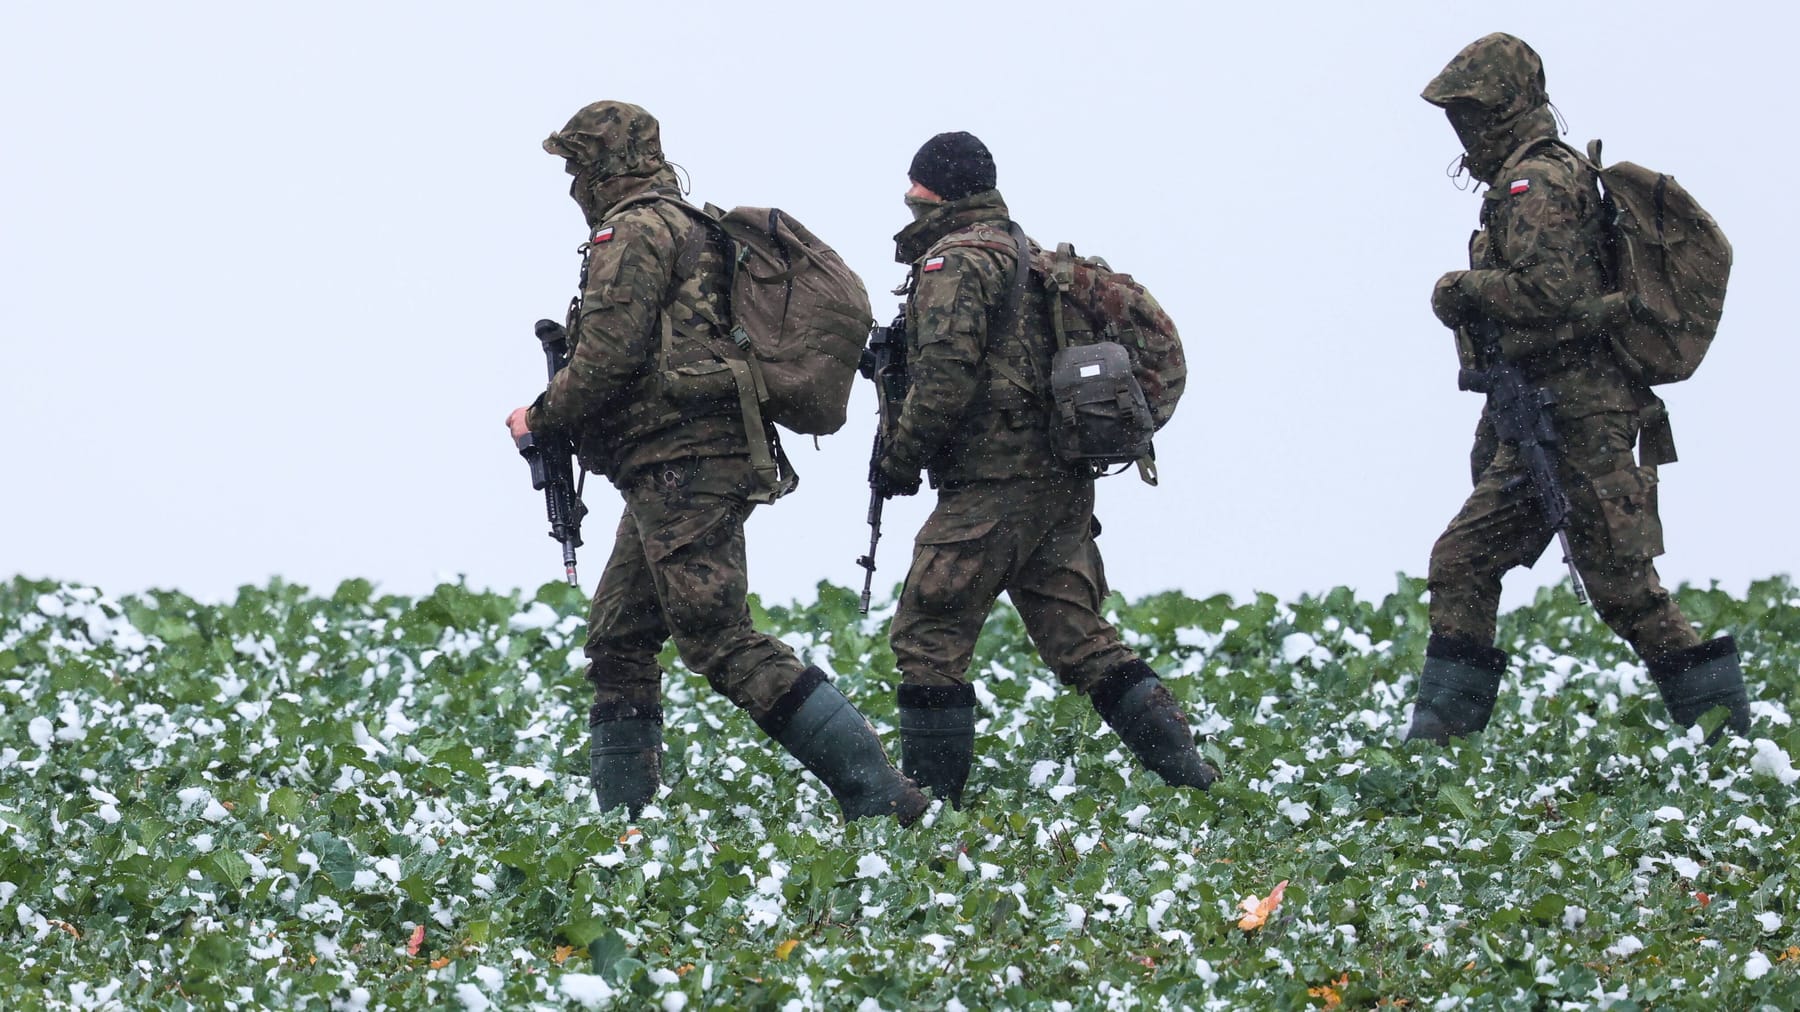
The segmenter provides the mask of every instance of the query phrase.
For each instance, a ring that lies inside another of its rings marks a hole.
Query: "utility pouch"
[[[1123,344],[1104,340],[1092,344],[1065,346],[1056,353],[1051,364],[1052,423],[1050,429],[1053,450],[1066,462],[1102,467],[1133,463],[1151,455],[1155,426],[1143,391],[1134,374],[1131,359]]]

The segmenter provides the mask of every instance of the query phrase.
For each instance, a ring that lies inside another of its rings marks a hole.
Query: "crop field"
[[[1136,768],[1089,707],[1043,670],[1010,609],[998,608],[977,652],[978,758],[965,811],[937,808],[917,827],[841,822],[825,791],[668,652],[666,789],[640,820],[597,815],[587,780],[582,599],[556,584],[523,598],[442,585],[425,598],[391,597],[356,579],[325,593],[277,583],[207,605],[170,591],[113,599],[91,588],[16,579],[0,585],[0,1008],[617,1009],[1505,1009],[1800,1008],[1800,888],[1796,860],[1800,592],[1783,578],[1756,583],[1745,596],[1683,587],[1679,599],[1705,635],[1736,635],[1755,704],[1752,736],[1715,743],[1670,727],[1641,664],[1563,588],[1503,617],[1500,643],[1516,656],[1489,732],[1445,749],[1399,743],[1426,637],[1422,582],[1401,578],[1395,593],[1373,602],[1342,590],[1289,602],[1161,595],[1109,605],[1116,621],[1182,700],[1225,780],[1209,793],[1175,792]],[[757,607],[756,621],[834,675],[898,753],[885,615],[859,618],[851,592],[824,584],[814,605]]]

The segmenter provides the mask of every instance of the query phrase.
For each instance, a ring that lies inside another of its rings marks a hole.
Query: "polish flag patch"
[[[1528,191],[1530,187],[1530,183],[1529,179],[1519,179],[1511,182],[1509,186],[1509,195],[1516,195],[1524,193]]]
[[[941,270],[944,266],[945,258],[941,256],[926,259],[922,267],[922,272],[931,272]]]
[[[608,226],[596,232],[593,237],[592,241],[596,243],[601,243],[610,241],[614,236],[614,227]]]

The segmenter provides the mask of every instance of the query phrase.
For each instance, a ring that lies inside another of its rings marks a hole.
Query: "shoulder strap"
[[[1008,334],[1023,343],[1024,337],[1021,314],[1024,293],[1030,277],[1030,241],[1015,221],[1010,227],[1015,264],[1006,302],[994,326],[997,331]],[[1036,356],[1027,355],[1033,366],[1035,383],[1023,376],[1000,356],[989,356],[988,363],[993,371],[1026,393],[1035,397],[1047,395],[1048,383]],[[1060,300],[1053,300],[1054,312],[1060,312]]]

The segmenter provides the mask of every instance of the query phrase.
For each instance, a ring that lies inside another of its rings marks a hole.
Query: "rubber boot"
[[[809,667],[759,724],[828,787],[847,821],[863,818],[892,816],[908,827],[924,813],[930,803],[921,791],[892,766],[871,724],[816,667]]]
[[[1685,649],[1662,655],[1646,662],[1673,721],[1681,728],[1691,727],[1714,706],[1724,706],[1730,711],[1726,722],[1708,738],[1714,742],[1727,727],[1737,735],[1747,734],[1750,723],[1749,702],[1734,639],[1728,635]]]
[[[660,783],[660,764],[662,745],[662,715],[659,707],[647,714],[638,709],[625,717],[614,716],[618,709],[597,704],[590,712],[590,744],[591,778],[600,811],[606,812],[622,805],[627,807],[631,818],[639,817],[643,808],[655,797]]]
[[[963,790],[971,769],[974,751],[976,697],[972,685],[966,684],[949,686],[901,684],[897,690],[903,773],[922,790],[930,791],[957,809],[961,809]]]
[[[1090,692],[1091,703],[1140,762],[1172,786],[1205,789],[1218,779],[1218,770],[1198,755],[1189,723],[1179,705],[1148,664],[1138,658],[1112,668]]]
[[[1444,745],[1454,736],[1460,737],[1483,730],[1489,722],[1497,697],[1499,685],[1508,663],[1508,655],[1496,648],[1460,637],[1433,634],[1429,640],[1406,741],[1425,740]]]

